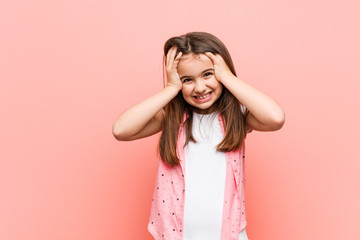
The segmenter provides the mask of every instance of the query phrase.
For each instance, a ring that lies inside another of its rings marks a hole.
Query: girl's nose
[[[196,81],[195,87],[194,90],[196,93],[203,93],[206,89],[206,85],[202,82],[204,81],[199,80],[201,81]]]

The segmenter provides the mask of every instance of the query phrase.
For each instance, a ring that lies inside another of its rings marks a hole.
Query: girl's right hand
[[[166,59],[166,66],[167,82],[167,86],[174,87],[180,91],[182,88],[182,83],[178,74],[177,69],[178,64],[182,55],[182,51],[181,53],[180,51],[176,57],[175,56],[177,50],[177,46],[172,46],[174,47],[170,48],[167,54]]]

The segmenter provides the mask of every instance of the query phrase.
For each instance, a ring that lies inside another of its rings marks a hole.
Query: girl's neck
[[[216,112],[217,112],[216,109],[216,108],[214,105],[212,106],[211,107],[207,109],[202,109],[194,108],[190,109],[195,113],[202,115],[207,115],[212,114]]]
[[[193,111],[193,114],[202,115],[210,115],[218,113],[215,111],[210,112],[206,112],[200,111],[201,112],[197,111]]]

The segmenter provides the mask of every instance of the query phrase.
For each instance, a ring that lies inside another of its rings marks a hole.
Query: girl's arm
[[[167,86],[156,94],[147,99],[124,111],[116,120],[113,125],[113,134],[116,139],[122,141],[129,141],[137,139],[142,138],[155,134],[161,130],[162,121],[164,117],[163,116],[162,108],[176,96],[179,90],[171,86]]]
[[[158,93],[143,101],[126,110],[117,118],[112,127],[112,131],[115,138],[122,141],[128,141],[146,137],[155,134],[161,130],[162,122],[164,117],[162,111],[163,107],[171,101],[178,93],[182,89],[182,84],[177,73],[177,65],[182,54],[181,51],[175,58],[176,51],[176,47],[172,47],[167,54],[166,63],[167,81],[167,86]]]
[[[276,101],[243,81],[235,76],[230,78],[223,79],[222,83],[242,104],[246,106],[250,113],[247,118],[247,125],[252,129],[260,131],[275,131],[280,129],[283,125],[285,121],[285,113]]]
[[[205,53],[213,61],[216,78],[228,89],[250,112],[247,118],[247,125],[252,129],[260,131],[275,131],[281,128],[285,121],[285,114],[281,107],[275,100],[241,80],[232,74],[222,57],[219,54]]]

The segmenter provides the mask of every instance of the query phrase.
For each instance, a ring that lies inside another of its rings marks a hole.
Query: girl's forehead
[[[194,68],[200,68],[198,67],[205,68],[212,67],[213,65],[211,59],[204,54],[198,54],[191,53],[181,56],[180,60],[178,64],[178,71],[182,71]]]
[[[180,61],[198,60],[205,60],[209,58],[204,54],[200,53],[187,53],[189,54],[182,55],[180,59],[181,59]]]

